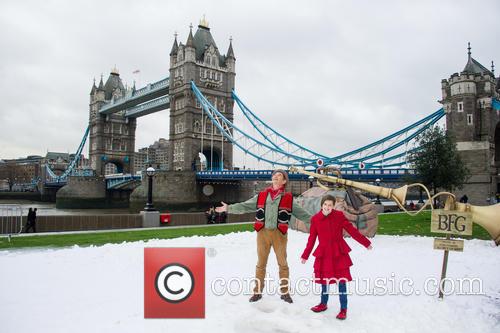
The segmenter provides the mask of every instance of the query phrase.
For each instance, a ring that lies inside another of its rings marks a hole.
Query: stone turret
[[[234,53],[231,41],[226,56],[220,54],[218,47],[213,38],[206,20],[202,19],[194,36],[191,25],[185,45],[177,43],[175,38],[171,53],[170,82],[170,134],[171,150],[169,159],[173,170],[187,171],[199,168],[199,153],[203,152],[209,159],[208,166],[214,169],[232,168],[233,150],[232,144],[221,136],[220,132],[214,129],[213,138],[211,123],[202,112],[201,106],[192,92],[190,82],[193,81],[216,108],[223,113],[231,122],[233,118],[233,103],[231,92],[234,87],[235,65]],[[201,147],[202,137],[203,136],[203,147]]]
[[[125,95],[126,90],[120,77],[118,69],[115,66],[111,71],[104,85],[102,76],[98,87],[91,90],[91,101],[89,107],[89,125],[90,129],[89,140],[89,154],[91,167],[95,170],[98,176],[106,175],[106,165],[114,166],[112,172],[125,173],[132,173],[135,144],[135,139],[136,119],[129,119],[125,117],[122,112],[108,115],[102,115],[99,112],[104,105],[114,102]]]
[[[492,98],[498,98],[497,83],[493,72],[487,69],[471,56],[471,49],[469,43],[467,63],[461,72],[452,74],[448,79],[443,79],[441,83],[442,93],[442,102],[446,115],[446,123],[447,129],[456,139],[458,149],[462,158],[471,172],[471,176],[461,193],[467,194],[473,204],[486,204],[486,199],[495,195],[500,190],[497,186],[497,170],[500,165],[500,138],[498,126],[499,115],[492,107]]]

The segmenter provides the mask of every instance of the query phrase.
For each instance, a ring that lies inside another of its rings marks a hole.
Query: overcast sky
[[[190,22],[196,27],[204,13],[220,52],[226,53],[231,35],[236,59],[236,92],[249,107],[275,129],[297,142],[327,155],[335,155],[372,142],[426,116],[440,108],[441,80],[463,69],[467,60],[467,42],[471,42],[473,57],[489,69],[492,60],[498,64],[497,77],[500,70],[500,1],[312,1],[241,1],[183,0],[145,1],[45,1],[1,0],[0,8],[0,158],[15,158],[33,154],[44,155],[48,151],[75,152],[88,123],[89,94],[94,76],[98,81],[102,72],[105,78],[116,64],[124,83],[131,85],[135,78],[140,86],[168,77],[169,55],[175,31],[179,32],[179,41],[186,42]],[[149,145],[162,136],[168,139],[169,113],[165,111],[138,119],[136,149]],[[137,69],[141,70],[139,76],[131,73]]]

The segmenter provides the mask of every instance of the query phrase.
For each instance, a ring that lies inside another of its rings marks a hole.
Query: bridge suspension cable
[[[232,142],[236,146],[259,161],[261,160],[270,164],[274,164],[286,167],[291,165],[308,166],[314,164],[316,159],[306,158],[288,153],[269,144],[261,141],[252,136],[251,136],[236,126],[230,121],[212,105],[196,86],[194,82],[191,82],[191,87],[196,97],[200,103],[203,111],[207,114],[213,124],[221,131],[222,135]],[[293,163],[281,162],[286,157],[290,157]],[[250,142],[250,146],[245,147],[242,143],[245,140]],[[273,153],[280,158],[273,158]]]
[[[46,164],[47,177],[46,181],[51,182],[57,182],[57,183],[66,181],[68,176],[74,171],[81,157],[82,152],[89,134],[90,128],[89,125],[86,130],[78,148],[73,159],[68,166],[64,172],[60,175],[56,175],[50,168],[48,164]]]
[[[289,139],[269,126],[246,106],[233,90],[232,96],[242,113],[264,140],[278,150],[288,154],[282,155],[288,158],[291,155],[306,156],[312,159],[323,159],[325,163],[335,165],[341,168],[357,168],[359,163],[363,163],[366,167],[373,168],[396,167],[408,164],[407,157],[416,150],[407,148],[411,142],[415,146],[415,138],[421,133],[441,119],[445,114],[442,108],[430,115],[412,124],[401,130],[375,142],[344,154],[332,157],[327,157],[323,154],[318,153],[302,146]],[[400,150],[404,146],[403,152]]]
[[[245,105],[233,90],[232,92],[232,96],[235,101],[244,115],[250,123],[262,137],[262,138],[268,142],[278,150],[285,152],[289,152],[292,154],[301,156],[312,159],[327,158],[327,156],[320,154],[298,144],[278,132],[269,126],[263,121]]]
[[[408,157],[417,150],[416,141],[417,136],[440,120],[445,114],[442,108],[430,115],[400,130],[373,143],[343,154],[332,157],[327,157],[302,146],[289,139],[269,126],[249,109],[233,91],[232,96],[241,111],[258,135],[259,139],[246,133],[225,118],[203,95],[193,82],[192,89],[211,121],[216,121],[216,126],[223,125],[234,130],[236,135],[232,135],[230,131],[222,133],[245,153],[265,162],[282,166],[301,165],[308,167],[315,167],[316,160],[322,158],[326,164],[335,165],[344,169],[357,169],[361,163],[367,168],[391,168],[404,166],[408,164]],[[246,141],[250,141],[250,145],[242,143]]]

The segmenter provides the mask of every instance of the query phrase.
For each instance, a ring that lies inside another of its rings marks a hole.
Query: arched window
[[[194,123],[193,128],[195,133],[196,132],[201,132],[201,126],[199,121],[197,120],[195,120]]]
[[[205,127],[204,132],[207,133],[211,133],[212,128],[212,124],[211,119],[207,116],[206,118],[205,116],[205,120],[204,127]]]

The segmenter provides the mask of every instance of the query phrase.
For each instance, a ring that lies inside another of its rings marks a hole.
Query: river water
[[[6,205],[12,205],[21,206],[23,213],[23,215],[27,215],[29,208],[37,208],[37,216],[69,215],[90,215],[113,214],[130,214],[129,210],[125,208],[123,209],[58,209],[55,207],[55,203],[47,202],[43,202],[24,200],[0,200],[0,216],[2,216],[6,214],[5,210],[1,209],[3,207]]]

